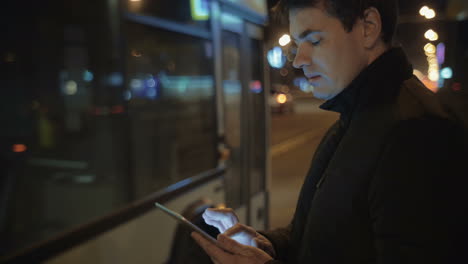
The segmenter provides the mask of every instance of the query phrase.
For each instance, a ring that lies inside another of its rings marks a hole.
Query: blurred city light
[[[137,90],[137,91],[142,89],[143,87],[143,81],[142,81],[139,79],[131,79],[130,84],[131,89],[133,90]]]
[[[427,9],[425,16],[427,19],[431,19],[435,17],[436,15],[435,11],[433,9],[429,9],[428,11]]]
[[[422,16],[426,17],[427,19],[431,19],[435,17],[436,15],[436,14],[435,10],[432,9],[426,6],[424,6],[420,9],[419,14]]]
[[[94,77],[93,73],[88,70],[85,70],[83,73],[83,80],[87,82],[91,82],[94,78]]]
[[[283,104],[286,103],[287,99],[286,95],[284,94],[278,94],[276,98],[276,99],[279,104]]]
[[[444,43],[442,42],[438,44],[436,50],[436,54],[439,64],[443,64],[445,61],[445,53],[446,47]]]
[[[130,2],[138,2],[142,0],[140,0],[130,0]]]
[[[436,71],[430,71],[429,74],[429,79],[434,82],[437,82],[439,79],[439,73]]]
[[[425,16],[426,12],[430,9],[426,6],[423,6],[420,10],[419,12],[421,16]]]
[[[12,151],[16,153],[18,153],[25,152],[27,149],[26,145],[22,144],[14,144],[12,147]]]
[[[283,67],[284,66],[286,62],[286,58],[283,53],[282,49],[280,47],[276,46],[268,52],[267,57],[269,63],[271,67],[279,69]]]
[[[250,91],[254,93],[258,93],[257,94],[262,92],[263,91],[262,86],[262,85],[261,81],[257,80],[255,80],[250,82]]]
[[[123,95],[124,99],[128,101],[132,98],[132,94],[131,91],[127,90],[125,91],[124,91]]]
[[[291,39],[289,35],[288,34],[284,34],[279,40],[279,43],[281,46],[285,46],[290,43]]]
[[[430,54],[434,54],[436,53],[436,49],[435,45],[434,45],[430,43],[429,43],[424,46],[424,50],[426,53],[426,55]]]
[[[426,39],[431,40],[429,41],[434,41],[438,40],[438,34],[434,31],[432,29],[428,29],[430,30],[426,31],[424,35]]]
[[[131,51],[131,55],[134,57],[141,57],[142,55],[140,52],[134,49]]]
[[[442,69],[440,75],[443,79],[451,79],[453,76],[453,72],[451,68],[450,67],[446,67]]]
[[[192,19],[196,21],[201,21],[208,20],[209,18],[209,12],[208,1],[206,0],[191,0],[190,2]]]
[[[72,80],[70,80],[65,83],[63,92],[67,95],[73,95],[77,93],[78,87],[76,82]]]
[[[112,72],[108,77],[108,84],[112,86],[119,86],[123,84],[123,77],[121,73],[117,72]]]

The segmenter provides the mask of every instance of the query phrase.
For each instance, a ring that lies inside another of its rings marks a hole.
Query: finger
[[[201,246],[206,253],[212,258],[213,262],[217,263],[221,263],[223,261],[220,261],[229,257],[229,253],[226,252],[208,240],[204,238],[199,234],[195,232],[191,232],[191,237],[195,240],[197,244]]]
[[[225,232],[227,229],[224,224],[220,221],[214,220],[215,219],[206,218],[206,219],[204,218],[206,224],[216,227],[219,231],[221,233]]]
[[[255,238],[251,240],[251,246],[256,247],[262,249],[261,246],[262,248],[262,242],[257,238]]]
[[[255,237],[257,233],[256,230],[248,226],[241,224],[236,224],[236,225],[230,228],[224,232],[222,233],[228,236],[232,236],[236,234],[241,232],[245,232],[253,237]]]
[[[221,218],[228,219],[232,222],[232,226],[233,225],[239,222],[238,218],[233,209],[229,208],[209,208],[205,210],[204,215],[205,215],[210,218]]]
[[[246,250],[246,246],[243,245],[234,240],[227,236],[223,234],[222,234],[218,236],[218,241],[223,247],[224,248],[230,252],[237,254],[243,255],[243,254]]]
[[[218,228],[218,230],[222,233],[233,226],[238,223],[238,219],[233,210],[229,208],[217,209],[208,208],[202,215],[205,221],[205,222]]]

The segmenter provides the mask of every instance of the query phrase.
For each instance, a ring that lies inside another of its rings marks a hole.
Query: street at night
[[[301,186],[308,170],[315,150],[323,136],[331,125],[337,120],[339,114],[319,109],[319,105],[324,102],[310,97],[295,99],[295,112],[278,115],[272,115],[271,126],[271,164],[272,176],[270,190],[270,228],[284,227],[289,224],[292,218]]]

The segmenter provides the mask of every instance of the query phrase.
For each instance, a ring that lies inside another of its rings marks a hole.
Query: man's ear
[[[362,20],[364,28],[364,44],[365,48],[372,48],[377,45],[380,40],[382,33],[382,23],[381,16],[378,10],[374,7],[370,7],[364,11],[363,19]]]

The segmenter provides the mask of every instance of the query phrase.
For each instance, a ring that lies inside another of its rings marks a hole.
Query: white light
[[[77,93],[77,83],[75,81],[71,80],[65,83],[64,89],[64,93],[68,95],[73,95]]]
[[[288,34],[284,34],[279,40],[279,43],[281,46],[285,46],[290,43],[291,39],[289,35]]]
[[[439,73],[436,71],[433,71],[429,72],[429,78],[430,80],[435,82],[439,80]]]
[[[280,69],[281,68],[285,65],[286,61],[286,59],[281,48],[277,46],[268,52],[267,57],[268,61],[271,66],[272,67]]]
[[[423,6],[420,10],[419,12],[421,16],[425,16],[427,11],[430,9],[426,6]]]
[[[450,67],[446,67],[442,69],[440,74],[443,79],[451,79],[453,76],[453,72],[451,68]]]
[[[143,82],[139,79],[132,79],[130,82],[130,86],[132,89],[133,90],[137,90],[137,91],[142,89],[143,87]]]
[[[427,19],[431,19],[435,17],[436,16],[436,12],[432,9],[428,9],[425,13],[425,15],[424,15]]]
[[[438,40],[438,34],[434,31],[432,29],[428,29],[430,30],[426,31],[424,35],[426,39],[431,40],[429,41],[434,41]]]

